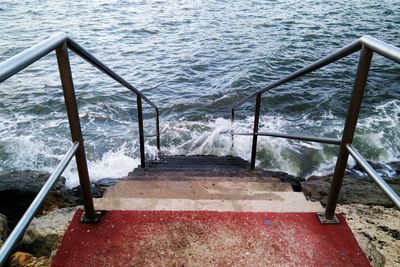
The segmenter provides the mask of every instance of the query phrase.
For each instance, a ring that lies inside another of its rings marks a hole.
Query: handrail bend
[[[400,64],[400,49],[391,45],[369,36],[362,36],[362,37],[336,51],[309,65],[261,89],[233,105],[231,109],[231,120],[233,125],[235,117],[235,109],[256,96],[253,133],[237,133],[231,132],[232,136],[232,145],[233,147],[234,135],[252,135],[253,139],[250,166],[253,170],[255,167],[257,144],[258,136],[267,136],[300,140],[340,145],[340,149],[330,190],[327,204],[325,212],[320,219],[332,223],[343,177],[347,163],[349,152],[356,155],[351,146],[359,114],[361,103],[365,88],[372,58],[374,52],[394,61]],[[258,131],[259,123],[261,100],[262,94],[271,90],[330,64],[349,55],[361,50],[355,80],[343,134],[340,142],[334,139],[330,140],[324,137],[313,137],[275,133],[262,133]],[[392,199],[390,194],[384,190],[385,193]],[[373,175],[374,181],[378,181]]]
[[[58,33],[8,59],[0,64],[0,83],[4,81],[49,53],[55,50],[63,44],[66,43],[67,47],[79,56],[101,71],[120,84],[136,94],[138,102],[144,101],[154,108],[156,115],[156,129],[157,147],[160,151],[159,111],[158,107],[152,102],[141,92],[128,82],[109,68],[94,56],[73,40],[64,33]],[[142,167],[145,167],[145,160],[144,149],[141,147],[141,163]],[[143,124],[139,124],[139,134],[141,140],[144,135]],[[142,109],[138,110],[138,117],[142,118]],[[144,143],[140,142],[140,146],[144,148]],[[142,106],[139,102],[138,106]]]
[[[58,33],[8,59],[0,64],[0,83],[6,80],[51,52],[55,50],[57,59],[59,71],[72,139],[73,145],[43,187],[8,239],[0,251],[0,266],[3,265],[17,242],[24,232],[57,179],[62,173],[74,155],[76,160],[80,184],[82,190],[85,212],[82,218],[83,222],[88,222],[92,223],[98,221],[98,214],[94,209],[91,191],[85,151],[76,99],[68,52],[68,48],[110,77],[128,89],[136,94],[137,98],[140,152],[141,160],[141,167],[145,167],[144,133],[143,126],[142,99],[155,109],[156,115],[156,128],[157,148],[160,149],[159,118],[159,109],[146,97],[138,90],[79,45],[71,39],[64,33]]]

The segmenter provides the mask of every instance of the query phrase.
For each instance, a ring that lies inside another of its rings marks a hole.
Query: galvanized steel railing
[[[310,65],[303,68],[273,83],[240,101],[233,106],[231,112],[231,119],[233,124],[235,116],[235,109],[256,96],[256,102],[254,120],[253,133],[236,133],[232,132],[232,140],[234,135],[249,135],[253,136],[250,167],[255,168],[257,144],[258,136],[264,136],[277,137],[300,140],[330,144],[340,145],[339,153],[336,164],[325,213],[319,216],[322,222],[333,222],[335,219],[335,210],[349,154],[350,153],[355,159],[366,171],[370,177],[374,179],[387,196],[391,199],[399,209],[400,198],[371,167],[351,145],[353,140],[362,100],[373,54],[375,52],[400,64],[400,49],[371,37],[367,36],[363,36],[357,40],[333,53],[332,53]],[[319,69],[351,54],[361,50],[353,89],[342,138],[337,139],[322,137],[313,137],[285,134],[279,133],[259,132],[259,122],[261,101],[261,97],[263,93]]]
[[[44,201],[46,197],[73,157],[76,153],[79,147],[79,142],[74,142],[74,143],[67,152],[54,171],[48,179],[31,204],[8,237],[3,245],[0,250],[0,266],[3,266],[12,252],[17,242],[22,238],[25,231],[28,227],[33,218],[38,211]]]
[[[68,52],[68,48],[85,60],[122,85],[137,95],[137,106],[140,150],[141,162],[141,167],[145,167],[145,155],[142,104],[142,99],[155,109],[156,115],[156,128],[157,148],[160,149],[159,116],[159,109],[137,89],[97,59],[87,51],[71,39],[64,33],[59,33],[20,53],[5,61],[0,64],[0,83],[17,73],[51,52],[55,50],[58,64],[67,112],[71,133],[72,140],[74,143],[34,200],[4,244],[0,251],[0,267],[4,264],[17,242],[21,237],[36,213],[55,182],[60,176],[74,155],[76,159],[80,185],[82,189],[85,212],[82,218],[83,222],[97,222],[99,214],[94,209],[92,195],[90,189],[90,184],[84,145],[72,76]]]

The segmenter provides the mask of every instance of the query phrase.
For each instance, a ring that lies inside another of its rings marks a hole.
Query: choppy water
[[[249,160],[251,137],[235,137],[235,149],[231,151],[230,136],[225,133],[231,127],[229,117],[230,108],[234,103],[270,83],[304,66],[366,34],[400,47],[400,5],[397,1],[176,1],[0,1],[0,62],[59,31],[65,31],[75,40],[147,95],[161,110],[161,139],[163,152],[177,154],[236,154]],[[2,171],[29,169],[52,170],[70,144],[69,131],[54,53],[0,85],[0,165]],[[123,176],[138,164],[137,124],[135,96],[72,54],[72,66],[89,161],[89,169],[92,179]],[[263,97],[261,130],[336,137],[341,135],[358,57],[354,55],[315,73],[277,89]],[[371,160],[386,161],[399,159],[400,66],[375,55],[355,141],[356,146]],[[332,146],[263,137],[259,139],[258,165],[266,167],[304,176],[332,171],[338,149]],[[235,131],[251,132],[254,105],[253,101],[239,109]],[[145,125],[147,134],[154,131],[154,118],[151,109],[147,108]],[[77,184],[74,164],[65,173],[71,186]],[[155,141],[147,139],[147,152],[149,157],[156,156]]]

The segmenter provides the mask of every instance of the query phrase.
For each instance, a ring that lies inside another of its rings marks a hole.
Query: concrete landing
[[[106,212],[98,224],[82,224],[78,222],[83,211],[78,211],[72,221],[52,262],[52,267],[84,266],[88,267],[109,266],[253,266],[327,266],[335,267],[352,266],[371,266],[358,245],[343,216],[339,215],[340,224],[332,225],[321,225],[315,213],[272,213],[181,211],[114,211]]]

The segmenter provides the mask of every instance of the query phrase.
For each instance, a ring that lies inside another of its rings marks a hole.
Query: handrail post
[[[235,112],[234,108],[232,108],[231,113],[231,151],[234,147],[234,131],[233,126],[235,118]]]
[[[256,154],[257,146],[258,135],[259,123],[260,112],[261,98],[261,93],[258,93],[256,97],[256,103],[254,120],[253,137],[252,148],[251,159],[251,163],[250,165],[251,169],[254,169],[255,167]]]
[[[56,53],[58,64],[65,102],[69,122],[72,140],[74,142],[79,142],[79,147],[75,155],[80,184],[82,191],[85,211],[83,220],[87,222],[94,222],[98,221],[98,217],[94,210],[92,195],[90,188],[90,183],[84,146],[84,141],[82,137],[81,127],[77,105],[72,76],[66,41],[63,44],[56,49]]]
[[[331,185],[327,203],[324,215],[321,222],[329,223],[334,221],[335,211],[340,190],[348,159],[349,153],[345,145],[352,143],[361,105],[362,100],[367,80],[373,53],[373,51],[363,45],[360,54],[359,61],[350,103],[342,138],[339,152]]]
[[[141,167],[144,168],[145,168],[145,158],[144,139],[143,118],[142,103],[142,99],[140,95],[138,93],[137,96],[137,106],[138,118],[139,136],[140,153]]]
[[[156,112],[156,133],[157,137],[155,138],[157,138],[156,143],[157,141],[157,148],[160,153],[160,136],[159,121],[159,111],[157,107]]]

